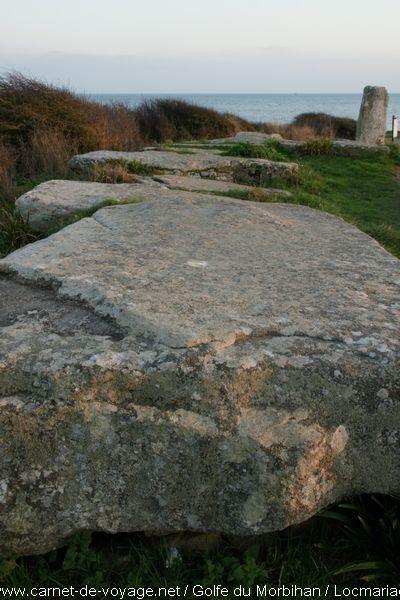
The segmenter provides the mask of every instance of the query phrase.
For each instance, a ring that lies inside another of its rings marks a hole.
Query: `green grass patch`
[[[269,140],[262,144],[254,144],[247,142],[236,143],[229,146],[223,154],[227,156],[231,156],[249,158],[258,158],[276,161],[285,161],[286,157],[278,148],[275,140]]]
[[[382,155],[378,157],[350,158],[334,156],[317,156],[303,157],[302,162],[309,171],[305,181],[300,182],[295,197],[300,203],[319,208],[341,217],[357,226],[363,231],[376,238],[387,250],[400,257],[400,183],[395,176],[395,160],[390,155]]]
[[[274,187],[286,189],[294,195],[290,198],[279,198],[279,201],[299,204],[322,210],[340,217],[356,226],[379,241],[388,251],[400,258],[400,182],[396,172],[400,163],[400,149],[392,147],[389,154],[383,153],[374,156],[352,157],[338,156],[327,153],[310,152],[310,155],[286,153],[285,160],[297,160],[301,166],[298,176],[293,182],[274,180]]]

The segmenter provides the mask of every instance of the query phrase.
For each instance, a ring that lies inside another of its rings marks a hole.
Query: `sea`
[[[220,112],[229,112],[240,116],[250,121],[257,122],[290,123],[296,115],[306,112],[320,112],[357,119],[362,98],[362,94],[305,94],[301,93],[281,94],[188,94],[181,93],[169,94],[142,94],[90,94],[90,97],[104,103],[110,103],[121,102],[133,108],[139,105],[144,99],[165,98],[179,98],[198,105],[212,108]],[[388,129],[390,129],[393,115],[400,116],[400,93],[390,94],[388,117]]]

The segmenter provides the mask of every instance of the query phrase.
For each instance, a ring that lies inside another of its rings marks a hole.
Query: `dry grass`
[[[68,158],[76,152],[84,152],[96,149],[113,149],[128,150],[137,149],[141,143],[135,116],[133,111],[121,105],[107,106],[85,99],[64,88],[58,88],[16,73],[0,77],[0,139],[4,145],[14,150],[17,172],[26,177],[33,177],[38,173],[66,175]]]
[[[138,177],[130,171],[127,163],[115,161],[114,163],[97,164],[88,172],[87,176],[90,180],[103,183],[134,183],[138,181]]]
[[[12,149],[0,141],[0,193],[6,194],[7,196],[11,193],[13,188],[16,169],[16,158],[15,154]]]

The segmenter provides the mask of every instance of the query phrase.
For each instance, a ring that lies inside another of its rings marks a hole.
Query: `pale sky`
[[[386,85],[391,92],[400,92],[400,0],[0,0],[0,72],[14,69],[58,83],[67,83],[78,91],[135,93],[158,92],[225,93],[244,92],[360,92],[366,84]]]

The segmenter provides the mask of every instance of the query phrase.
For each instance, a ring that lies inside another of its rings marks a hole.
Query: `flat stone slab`
[[[388,153],[390,152],[389,147],[381,145],[361,143],[353,140],[332,140],[332,149],[335,155],[354,157],[366,155],[370,155]],[[300,151],[306,147],[307,143],[308,142],[287,140],[282,140],[277,143],[282,149]]]
[[[239,132],[236,136],[219,140],[211,140],[210,143],[214,145],[230,143],[247,143],[259,145],[272,140],[276,140],[278,146],[284,149],[297,151],[302,149],[307,145],[306,141],[289,140],[285,139],[279,134],[267,134],[260,132]],[[363,143],[354,140],[336,139],[332,141],[332,147],[335,153],[339,155],[347,156],[368,155],[378,153],[390,153],[388,146],[369,143]]]
[[[68,535],[81,530],[123,531],[216,532],[246,536],[278,530],[308,518],[333,501],[358,492],[400,493],[400,364],[400,263],[368,236],[333,216],[295,205],[253,203],[195,193],[180,198],[105,208],[49,237],[14,252],[0,263],[0,555],[41,553],[63,543]]]
[[[109,184],[68,180],[53,180],[40,184],[17,199],[16,204],[17,209],[33,231],[44,233],[52,233],[76,220],[88,216],[97,209],[109,204],[128,203],[147,201],[163,201],[169,199],[186,199],[191,192],[245,192],[249,194],[249,199],[260,200],[281,197],[292,197],[291,193],[286,191],[272,188],[257,188],[223,181],[173,175],[161,175],[156,178],[141,178],[137,183],[123,184]]]
[[[70,161],[71,168],[77,171],[87,171],[99,164],[104,164],[120,161],[130,164],[134,169],[135,163],[154,171],[167,171],[175,174],[196,176],[229,181],[234,181],[238,183],[262,185],[277,178],[282,179],[292,178],[298,171],[298,163],[277,162],[261,159],[253,159],[233,157],[225,157],[214,153],[200,152],[183,153],[164,151],[149,151],[136,152],[97,151],[75,156]]]
[[[233,191],[237,191],[264,194],[266,198],[270,196],[280,196],[284,198],[292,197],[292,193],[288,191],[276,188],[258,188],[253,186],[243,185],[231,182],[194,177],[174,175],[158,175],[155,179],[161,183],[165,184],[171,189],[177,189],[191,191],[218,192],[228,193]]]
[[[32,230],[40,232],[47,232],[58,228],[70,218],[85,212],[95,210],[108,202],[125,202],[138,199],[152,197],[164,187],[150,179],[141,179],[138,183],[122,184],[112,184],[66,180],[52,180],[40,184],[17,199],[16,206],[22,217],[27,220]]]
[[[238,132],[232,139],[233,141],[238,142],[243,142],[255,144],[261,144],[267,141],[274,140],[281,140],[284,138],[278,133],[274,133],[270,134],[259,132],[251,132],[245,131],[243,132]]]

